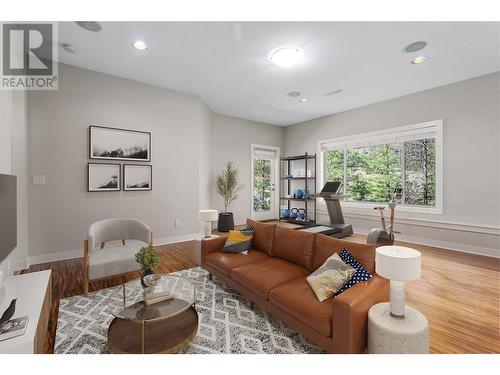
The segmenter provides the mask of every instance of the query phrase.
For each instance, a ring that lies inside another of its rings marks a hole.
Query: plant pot
[[[218,231],[221,232],[229,232],[229,230],[233,230],[234,228],[234,222],[233,213],[228,212],[226,213],[221,213],[219,214],[218,225]]]
[[[144,289],[148,287],[147,286],[144,282],[144,277],[146,276],[155,273],[152,270],[148,269],[149,270],[144,270],[141,277],[141,284]]]

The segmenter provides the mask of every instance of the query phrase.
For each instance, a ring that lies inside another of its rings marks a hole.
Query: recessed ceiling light
[[[271,51],[268,56],[269,60],[275,64],[281,67],[286,67],[284,68],[292,67],[298,64],[303,58],[304,54],[302,49],[298,47],[294,46],[282,46]]]
[[[418,51],[426,47],[427,43],[426,41],[418,41],[411,43],[404,47],[402,51],[405,53],[413,53]]]
[[[146,43],[144,41],[140,40],[137,40],[133,42],[134,49],[135,48],[142,51],[147,49],[148,47]]]
[[[291,91],[293,92],[289,92],[287,95],[291,97],[297,97],[301,95],[301,92],[295,91]]]
[[[426,56],[419,56],[417,57],[412,60],[411,59],[411,64],[420,64],[426,61],[429,58]]]
[[[76,23],[81,27],[89,31],[96,32],[101,31],[102,27],[101,26],[98,22],[92,21],[77,21]]]
[[[309,102],[309,99],[305,98],[301,98],[303,99],[299,99],[300,104],[301,103],[304,103]]]
[[[342,89],[338,89],[327,93],[325,93],[326,96],[330,96],[341,93],[342,91]]]
[[[72,44],[66,43],[62,43],[61,46],[66,52],[72,53],[76,53],[77,51],[77,50]]]

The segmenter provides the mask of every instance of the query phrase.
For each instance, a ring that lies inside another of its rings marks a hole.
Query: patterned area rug
[[[199,327],[195,339],[181,352],[190,354],[223,353],[260,353],[275,354],[298,353],[324,353],[324,351],[256,305],[250,309],[250,301],[228,288],[214,277],[214,281],[208,280],[208,272],[198,266],[191,269],[180,271],[172,274],[185,277],[196,283],[196,307],[199,317]],[[80,295],[60,300],[58,320],[54,352],[59,354],[68,353],[110,353],[107,341],[107,331],[113,317],[107,310],[107,298],[115,288],[108,288],[89,294],[88,299]]]

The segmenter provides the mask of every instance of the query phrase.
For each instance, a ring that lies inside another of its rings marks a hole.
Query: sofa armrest
[[[224,237],[219,237],[208,239],[202,239],[201,242],[201,265],[203,266],[205,263],[205,258],[208,254],[222,250],[226,240],[226,236],[222,236]]]
[[[373,278],[366,282],[359,283],[339,295],[333,299],[332,335],[334,350],[335,353],[362,353],[365,351],[367,342],[367,322],[368,310],[374,305],[381,302],[385,302],[389,300],[389,280],[385,279],[380,276],[375,274]]]

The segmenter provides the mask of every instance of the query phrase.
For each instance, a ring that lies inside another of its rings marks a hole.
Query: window
[[[435,121],[426,123],[351,136],[320,141],[318,145],[322,156],[321,161],[323,174],[320,178],[322,183],[329,181],[343,181],[343,192],[346,196],[346,202],[359,203],[384,203],[390,201],[394,189],[398,187],[403,188],[402,204],[409,212],[413,209],[421,209],[436,213],[442,213],[441,194],[442,168],[442,121]]]

